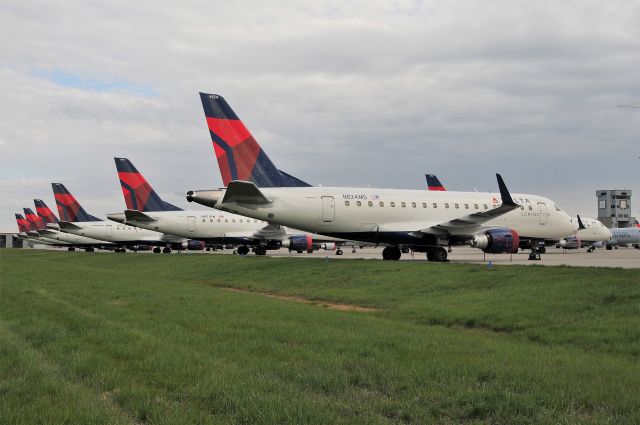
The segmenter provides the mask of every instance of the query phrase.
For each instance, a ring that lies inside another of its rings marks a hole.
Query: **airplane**
[[[612,236],[611,231],[598,220],[590,218],[586,218],[582,219],[578,214],[577,219],[570,219],[576,224],[578,224],[578,229],[575,235],[565,237],[559,240],[557,244],[557,247],[565,249],[577,249],[587,246],[587,252],[593,252],[598,245],[599,247],[602,243],[610,240]]]
[[[36,230],[39,235],[53,241],[62,242],[66,244],[70,244],[69,250],[74,251],[76,247],[82,248],[87,252],[94,252],[95,249],[112,249],[115,247],[112,243],[83,236],[62,232],[48,225],[59,223],[58,219],[44,202],[42,199],[33,199],[36,209],[40,224]]]
[[[587,246],[587,252],[593,252],[597,246],[610,239],[611,235],[610,231],[598,220],[590,218],[581,219],[578,214],[577,219],[571,218],[571,220],[578,229],[575,235],[568,236],[557,241],[545,241],[545,244],[555,244],[557,248],[570,249],[577,249]],[[442,191],[446,190],[438,178],[435,174],[425,174],[429,190]],[[541,244],[538,248],[541,254],[546,252],[545,246]]]
[[[162,200],[144,177],[127,158],[114,158],[123,194],[127,208],[123,213],[109,214],[108,219],[145,229],[157,231],[186,238],[201,240],[208,246],[237,246],[237,252],[241,255],[248,255],[251,246],[256,255],[265,255],[267,250],[278,249],[285,247],[291,251],[304,252],[312,252],[319,249],[334,250],[340,241],[335,239],[268,224],[263,221],[220,211],[206,210],[183,210]],[[287,184],[292,181],[296,183],[301,182],[288,174],[282,184]],[[338,248],[335,254],[342,255],[342,251]]]
[[[272,163],[221,95],[199,93],[217,156],[222,151],[227,159],[226,169],[220,172],[229,174],[231,179],[226,188],[213,191],[188,191],[187,199],[228,212],[333,237],[385,245],[382,255],[385,260],[400,260],[403,247],[418,252],[426,252],[428,260],[441,262],[447,260],[446,246],[467,244],[491,253],[514,253],[521,245],[531,247],[530,260],[540,259],[537,243],[549,239],[557,240],[574,233],[575,228],[568,215],[549,199],[535,195],[523,194],[512,197],[500,175],[496,174],[500,193],[406,190],[371,188],[327,187],[259,187],[254,183],[246,180],[248,176],[261,176],[270,171]]]
[[[150,230],[142,229],[122,224],[113,225],[87,213],[71,193],[60,183],[52,183],[53,190],[60,219],[57,224],[50,223],[47,227],[52,228],[59,228],[62,232],[108,241],[119,246],[113,251],[118,252],[125,252],[127,248],[137,251],[149,247],[154,247],[153,252],[158,254],[161,250],[159,246],[163,246],[162,252],[168,254],[173,249],[180,250],[184,249],[191,250],[204,248],[201,243],[189,243],[185,238],[165,234]]]
[[[16,236],[20,239],[34,242],[47,245],[53,245],[55,241],[51,241],[41,237],[39,235],[35,230],[35,226],[32,225],[32,223],[25,219],[23,215],[19,213],[15,213],[16,222],[18,227],[19,232]]]
[[[640,227],[629,227],[625,228],[613,228],[609,229],[611,233],[611,239],[605,242],[606,250],[612,250],[613,248],[623,244],[629,244],[633,245],[636,249],[640,249]]]

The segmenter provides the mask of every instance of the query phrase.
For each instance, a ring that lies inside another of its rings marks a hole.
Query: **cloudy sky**
[[[315,2],[239,1],[44,1],[2,2],[0,13],[0,232],[15,232],[14,214],[40,197],[54,207],[50,181],[63,182],[90,213],[100,216],[125,208],[112,157],[128,157],[166,200],[186,208],[185,191],[218,187],[221,183],[197,91],[222,94],[279,167],[315,185],[425,188],[424,172],[436,172],[450,190],[496,190],[494,172],[501,172],[512,192],[542,194],[555,200],[570,214],[596,215],[595,189],[624,188],[635,190],[634,213],[640,209],[640,108],[621,108],[617,105],[640,105],[640,3],[636,1],[356,1]]]

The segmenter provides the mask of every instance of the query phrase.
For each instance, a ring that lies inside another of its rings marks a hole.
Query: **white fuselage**
[[[640,228],[636,227],[630,227],[626,228],[613,228],[609,229],[611,233],[611,239],[607,241],[607,245],[631,244],[634,245],[640,244]]]
[[[575,234],[559,240],[558,245],[563,248],[572,249],[578,248],[589,245],[597,246],[598,243],[605,242],[611,238],[611,231],[598,220],[590,218],[580,218],[585,228],[583,229],[579,229]],[[578,226],[577,218],[572,218],[571,220],[574,225]]]
[[[409,235],[413,232],[438,235],[438,225],[472,214],[496,208],[501,204],[500,194],[474,192],[432,191],[359,188],[304,187],[300,188],[260,188],[261,193],[271,202],[266,204],[224,203],[218,202],[217,208],[247,216],[316,233],[356,240],[371,241],[374,233],[377,243],[391,243],[400,234]],[[574,233],[577,227],[572,224],[570,217],[550,200],[539,196],[515,194],[512,199],[521,207],[477,226],[455,227],[447,231],[450,236],[463,236],[482,229],[506,227],[517,231],[521,238],[558,240]]]
[[[137,243],[142,243],[151,244],[156,243],[160,244],[169,243],[182,243],[186,241],[182,238],[164,234],[158,232],[118,223],[103,221],[95,221],[91,222],[78,222],[72,223],[79,228],[68,228],[62,227],[61,230],[65,232],[86,237],[103,240],[118,244]]]
[[[306,235],[306,232],[284,227],[279,231],[270,232],[267,227],[270,224],[265,221],[217,210],[205,210],[168,211],[148,212],[143,213],[155,221],[147,221],[127,219],[127,224],[145,229],[152,230],[185,238],[200,240],[225,239],[235,238],[240,239],[275,240],[283,240],[294,235]],[[311,234],[313,239],[325,241],[340,241],[330,237]]]
[[[73,245],[88,245],[86,246],[95,245],[102,245],[111,244],[109,242],[88,237],[64,232],[50,228],[48,228],[46,232],[43,236],[48,240],[56,241],[56,243],[63,243]]]

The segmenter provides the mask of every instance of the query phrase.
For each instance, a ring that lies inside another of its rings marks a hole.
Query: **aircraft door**
[[[322,222],[330,222],[334,221],[335,217],[335,201],[333,196],[322,196]]]
[[[538,202],[537,207],[538,205],[538,210],[539,224],[542,225],[546,225],[548,219],[547,206],[546,204],[542,202]]]
[[[106,236],[110,237],[111,235],[112,237],[112,225],[106,225],[105,228],[106,232]]]
[[[196,217],[194,216],[188,216],[187,218],[188,232],[195,232],[196,226]]]

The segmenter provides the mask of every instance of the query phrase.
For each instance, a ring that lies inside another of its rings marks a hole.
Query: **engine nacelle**
[[[576,249],[581,247],[581,242],[579,238],[575,236],[570,236],[560,240],[558,244],[561,248],[568,249]]]
[[[205,249],[205,243],[204,241],[194,240],[189,240],[183,244],[182,248],[191,251],[200,251],[204,249]]]
[[[329,251],[333,251],[337,249],[337,247],[335,243],[322,243],[320,246],[321,249]]]
[[[507,228],[498,228],[496,229],[490,229],[484,232],[474,235],[471,244],[472,247],[480,249],[487,253],[517,253],[519,246],[519,235],[515,230]]]
[[[288,241],[284,241],[283,246],[287,247],[291,251],[300,251],[298,252],[313,250],[313,240],[311,235],[297,235],[289,237]]]

